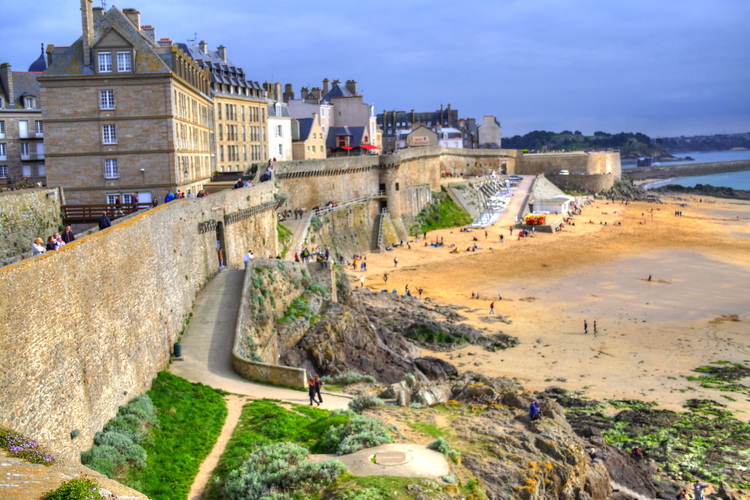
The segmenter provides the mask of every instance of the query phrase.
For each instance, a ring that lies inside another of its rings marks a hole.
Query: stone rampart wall
[[[136,215],[105,230],[83,237],[59,250],[0,269],[0,315],[3,319],[0,343],[0,425],[34,437],[64,457],[77,461],[79,452],[90,447],[95,433],[116,413],[118,407],[149,388],[154,375],[168,365],[171,347],[184,327],[199,289],[217,272],[216,226],[223,224],[230,266],[242,266],[243,245],[251,240],[257,253],[276,253],[275,201],[272,183],[248,189],[228,191],[205,198],[174,201]],[[264,244],[253,238],[256,228],[267,238]],[[70,432],[78,428],[80,436],[71,442]]]
[[[545,176],[557,186],[564,190],[583,190],[592,193],[596,193],[610,189],[618,178],[614,174],[568,175],[559,175],[559,173],[552,173]]]
[[[611,174],[618,178],[621,174],[620,153],[612,152],[598,152],[582,153],[559,153],[525,154],[517,165],[517,169],[515,173],[527,175],[542,174],[546,175],[557,174],[562,170],[566,170],[571,174],[589,175],[594,174]]]
[[[32,242],[36,237],[40,237],[46,245],[47,238],[59,230],[61,224],[60,209],[62,196],[59,188],[45,188],[43,189],[28,189],[9,191],[0,191],[0,257],[0,265],[4,265],[25,252],[30,252]]]
[[[640,167],[628,169],[623,172],[634,180],[655,179],[688,176],[708,175],[713,174],[750,170],[750,160],[736,160],[736,161],[702,163],[680,165],[668,165],[645,167]]]

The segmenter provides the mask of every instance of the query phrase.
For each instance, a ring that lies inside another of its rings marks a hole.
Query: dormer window
[[[119,51],[121,52],[117,52],[117,56],[118,72],[131,72],[132,70],[131,53],[129,52]]]
[[[27,109],[35,109],[35,101],[34,97],[31,97],[27,96],[23,98],[24,104],[24,108]]]
[[[99,73],[108,73],[113,71],[112,62],[112,56],[111,52],[98,52],[98,62],[99,70],[98,68]]]

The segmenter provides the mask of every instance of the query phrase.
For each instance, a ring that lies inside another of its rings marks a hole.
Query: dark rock
[[[436,381],[442,381],[459,376],[458,375],[458,371],[456,367],[446,361],[433,357],[421,357],[414,360],[415,367],[421,371],[429,380]]]

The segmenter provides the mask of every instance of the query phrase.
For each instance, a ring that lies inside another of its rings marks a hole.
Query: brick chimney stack
[[[82,30],[83,54],[83,60],[84,66],[91,66],[91,47],[93,43],[93,23],[92,0],[81,0]]]
[[[323,95],[327,95],[329,93],[330,89],[329,85],[330,83],[329,79],[325,78],[322,83],[323,83],[323,86],[322,91]]]
[[[104,11],[102,7],[94,7],[92,10],[93,18],[93,22],[95,23],[104,16]]]
[[[199,41],[199,48],[201,53],[203,54],[207,54],[208,51],[207,44],[205,41],[201,41],[200,43]]]
[[[294,98],[294,93],[292,84],[286,84],[285,86],[285,90],[283,96],[283,101],[287,103],[291,100],[295,99]]]
[[[146,25],[141,27],[141,28],[154,43],[156,42],[155,32],[155,28],[150,25]]]
[[[357,82],[353,80],[347,80],[346,85],[347,90],[353,95],[357,95]]]
[[[227,56],[226,47],[222,45],[216,48],[219,55],[219,57],[225,62],[227,62]]]
[[[282,99],[281,83],[277,81],[274,85],[274,100],[279,101],[283,100]]]

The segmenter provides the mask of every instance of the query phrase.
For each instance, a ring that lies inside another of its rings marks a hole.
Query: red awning
[[[340,149],[349,150],[354,149],[353,147],[349,146],[341,146]]]
[[[363,145],[361,145],[360,148],[371,150],[377,149],[381,149],[378,147],[373,145],[365,144]]]

